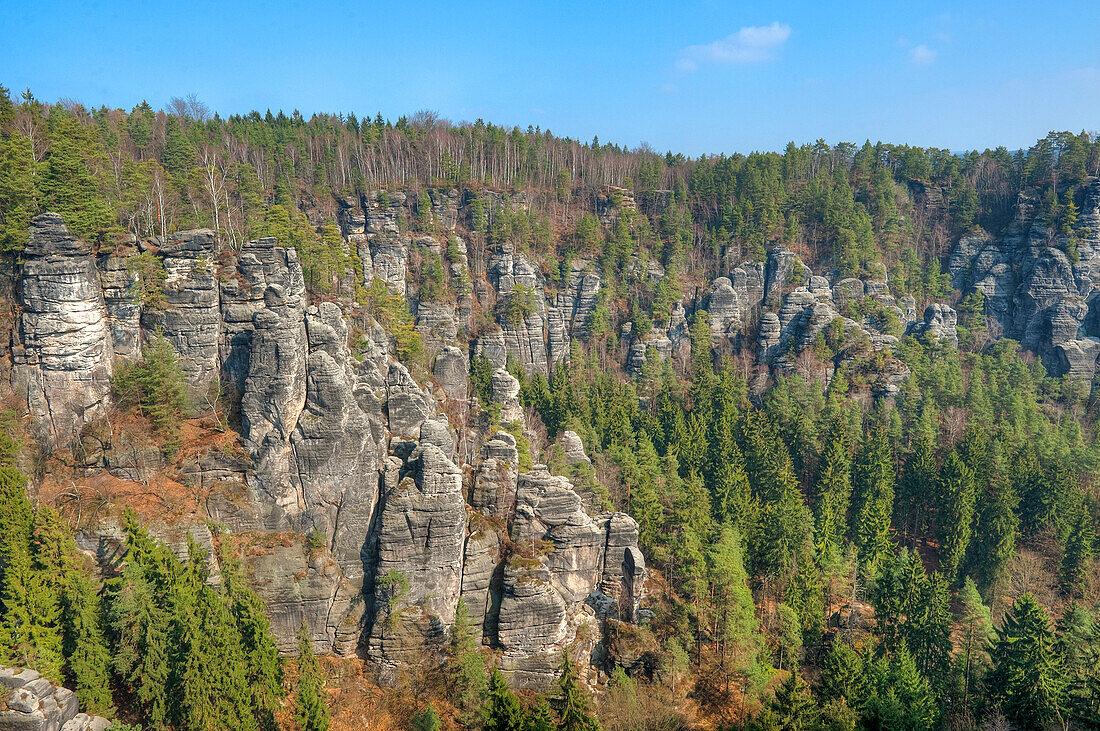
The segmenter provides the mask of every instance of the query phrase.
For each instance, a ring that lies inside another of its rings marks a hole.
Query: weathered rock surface
[[[205,394],[220,368],[221,322],[218,284],[214,275],[215,233],[208,229],[180,232],[169,239],[159,250],[167,277],[163,287],[163,307],[145,307],[142,312],[142,325],[148,333],[160,333],[177,348],[187,381],[196,394]]]
[[[72,691],[64,687],[55,685],[31,669],[16,668],[0,666],[0,731],[104,731],[112,724],[108,719],[79,712],[77,696]]]
[[[46,212],[32,220],[23,268],[20,293],[22,342],[13,348],[13,383],[16,393],[26,401],[39,437],[47,448],[67,447],[79,433],[82,426],[106,415],[109,406],[113,351],[107,312],[97,270],[88,245],[73,238],[58,215]]]

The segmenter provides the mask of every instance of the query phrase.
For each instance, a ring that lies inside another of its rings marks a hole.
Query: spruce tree
[[[109,716],[113,714],[113,702],[110,681],[111,656],[102,627],[100,601],[96,588],[91,579],[85,572],[77,570],[69,573],[63,598],[64,634],[64,644],[70,680],[83,711],[94,715]]]
[[[994,630],[990,610],[983,602],[976,585],[971,578],[967,577],[959,594],[961,612],[959,617],[963,633],[962,649],[959,659],[960,668],[963,676],[963,711],[969,714],[971,710],[975,681],[980,680],[986,674],[989,664],[989,656],[988,647],[994,635]]]
[[[812,696],[806,683],[797,672],[792,672],[778,688],[768,706],[774,716],[776,727],[788,731],[809,731],[817,728],[818,712]]]
[[[910,545],[915,545],[916,538],[927,534],[938,481],[938,467],[936,462],[933,438],[927,434],[922,434],[912,452],[906,460],[898,488],[897,507],[900,529],[905,531],[910,537]]]
[[[499,670],[494,670],[489,681],[487,703],[485,714],[486,718],[484,727],[485,731],[525,731],[526,725],[526,717],[522,707]]]
[[[1094,554],[1097,537],[1097,530],[1091,515],[1082,505],[1074,511],[1075,515],[1069,520],[1069,530],[1065,543],[1061,565],[1061,576],[1064,588],[1069,595],[1074,596],[1080,595],[1085,586],[1087,564]]]
[[[39,183],[42,198],[41,209],[60,214],[72,233],[79,238],[105,240],[109,234],[117,232],[118,226],[114,222],[115,216],[106,196],[101,194],[99,184],[89,167],[88,159],[102,153],[97,142],[72,115],[59,110],[50,115],[50,148],[45,160]]]
[[[853,540],[858,549],[860,568],[865,575],[874,576],[884,562],[888,560],[893,550],[889,532],[894,500],[894,471],[887,433],[882,427],[876,426],[865,437],[863,447],[857,460],[856,478],[855,519],[851,529]]]
[[[276,728],[274,714],[284,693],[282,686],[283,672],[282,662],[270,630],[270,625],[262,600],[241,576],[238,562],[223,554],[221,560],[226,599],[240,638],[241,646],[246,658],[246,673],[253,711],[260,728],[266,730]]]
[[[453,692],[452,699],[466,725],[473,725],[473,721],[482,708],[486,686],[486,669],[484,656],[478,651],[478,642],[470,622],[469,611],[464,599],[460,598],[456,606],[454,623],[451,630],[451,639],[448,655],[448,669]]]
[[[577,674],[576,666],[568,656],[564,655],[559,677],[557,694],[552,698],[551,703],[558,715],[557,731],[599,731],[600,727],[598,723],[589,713],[589,703],[587,694]]]
[[[833,639],[821,665],[821,678],[820,695],[825,702],[844,700],[847,705],[857,710],[861,708],[868,690],[868,685],[863,660],[858,653],[837,634]]]
[[[847,514],[852,495],[850,449],[846,427],[838,416],[830,426],[819,465],[816,483],[814,510],[815,524],[815,534],[814,545],[819,557],[842,555],[842,541],[847,525]]]
[[[299,678],[296,699],[295,718],[302,731],[327,731],[330,726],[330,714],[324,696],[323,676],[303,621],[298,633],[298,672]]]
[[[121,681],[121,685],[133,696],[143,716],[143,725],[153,729],[165,727],[168,719],[167,689],[170,671],[169,662],[169,632],[171,618],[153,583],[148,579],[145,567],[139,561],[129,560],[120,575],[109,584],[107,623],[111,639],[113,667]]]
[[[980,579],[979,584],[987,598],[993,598],[997,587],[1003,582],[1010,562],[1015,555],[1016,538],[1019,530],[1019,519],[1016,512],[1019,502],[1013,483],[1008,474],[1000,440],[994,440],[990,446],[990,457],[987,470],[987,483],[979,505],[975,539],[972,543],[972,563]]]
[[[554,731],[555,725],[552,711],[548,701],[544,696],[540,696],[535,706],[528,712],[524,727],[524,731]]]
[[[418,714],[411,719],[411,727],[412,731],[441,731],[442,723],[433,705],[429,703],[422,712]]]
[[[940,564],[942,572],[952,583],[956,578],[961,564],[971,541],[975,502],[974,474],[955,451],[951,451],[945,459],[941,470],[939,483],[940,513],[938,520],[941,547],[940,554]]]
[[[1023,729],[1042,729],[1054,721],[1064,726],[1064,697],[1066,686],[1065,669],[1056,652],[1055,635],[1048,613],[1030,592],[1017,598],[999,630],[991,652],[993,669],[990,675],[989,684],[994,697],[1002,703],[1006,715]]]

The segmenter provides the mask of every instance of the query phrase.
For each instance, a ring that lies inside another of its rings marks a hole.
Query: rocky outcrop
[[[490,254],[487,266],[487,275],[499,298],[498,320],[506,353],[527,371],[549,374],[546,337],[547,306],[542,278],[538,270],[522,253],[516,252],[510,243],[502,243]]]
[[[1051,374],[1091,379],[1096,365],[1089,338],[1100,337],[1100,307],[1097,303],[1100,288],[1100,214],[1100,179],[1092,178],[1074,193],[1081,202],[1077,228],[1069,235],[1055,234],[1046,221],[1035,198],[1028,190],[1018,196],[1015,218],[1003,233],[996,237],[980,231],[962,237],[951,252],[948,267],[953,286],[965,295],[976,290],[984,296],[985,315],[992,335],[1016,338],[1023,347],[1037,354]]]
[[[601,283],[600,277],[586,260],[574,260],[563,289],[558,293],[553,306],[549,308],[547,317],[548,329],[548,355],[551,368],[568,358],[571,339],[584,336],[591,315],[596,305]]]
[[[22,312],[20,324],[22,342],[13,348],[13,384],[16,392],[27,404],[40,439],[47,448],[68,447],[84,425],[106,415],[109,406],[113,351],[108,316],[96,267],[88,245],[72,237],[59,215],[47,213],[32,219],[19,292]]]
[[[112,724],[108,719],[79,712],[77,696],[70,690],[54,684],[31,669],[0,667],[0,727],[0,731],[104,731]]]
[[[585,511],[581,499],[567,478],[551,475],[540,465],[533,472],[519,474],[511,537],[517,548],[504,567],[497,638],[502,649],[501,665],[517,686],[547,689],[555,676],[561,652],[567,647],[587,657],[600,640],[599,622],[609,616],[619,617],[618,600],[624,600],[622,616],[632,617],[644,580],[644,562],[638,565],[637,524],[625,514],[603,515],[592,518]]]
[[[254,314],[248,373],[241,401],[242,434],[256,468],[249,473],[249,482],[258,504],[267,506],[267,524],[273,528],[282,527],[288,518],[300,514],[304,507],[304,498],[300,491],[300,482],[293,477],[295,463],[290,440],[306,402],[306,371],[307,341],[304,317],[304,291],[287,290],[277,284],[269,284],[264,293],[264,307]]]
[[[394,669],[423,651],[422,637],[440,633],[452,623],[462,584],[464,547],[466,535],[466,504],[463,496],[461,472],[439,447],[429,444],[415,446],[400,469],[390,471],[383,495],[377,545],[378,556],[375,579],[375,619],[370,640],[370,654],[385,668]]]
[[[112,349],[114,357],[129,361],[139,360],[141,352],[141,304],[135,289],[138,283],[138,275],[128,269],[126,252],[103,255],[98,258],[97,263],[110,332]]]
[[[570,340],[583,334],[600,292],[600,277],[579,261],[548,308],[542,276],[527,257],[502,244],[492,254],[486,280],[450,304],[414,300],[418,328],[428,344],[426,362],[406,365],[394,360],[391,335],[359,309],[325,301],[310,306],[297,254],[270,238],[251,241],[215,262],[216,240],[211,231],[191,231],[94,256],[90,248],[68,235],[57,216],[37,219],[23,274],[24,329],[14,362],[35,419],[57,432],[51,439],[70,439],[108,406],[112,357],[137,359],[142,341],[160,331],[180,354],[193,395],[212,394],[216,379],[239,404],[240,450],[210,446],[171,466],[157,448],[89,426],[80,441],[83,470],[108,470],[115,478],[141,482],[170,467],[174,478],[205,499],[206,516],[243,537],[245,573],[265,602],[280,651],[292,652],[301,625],[318,651],[362,652],[381,669],[383,678],[441,646],[462,596],[485,643],[502,652],[504,666],[519,685],[544,689],[554,677],[562,648],[593,655],[605,620],[634,616],[644,574],[635,525],[625,515],[591,514],[567,477],[551,475],[542,465],[522,474],[516,435],[526,429],[518,381],[505,367],[511,359],[536,373],[567,357]],[[403,234],[406,199],[380,196],[370,201],[338,200],[340,224],[350,244],[368,248],[368,277],[381,277],[395,291],[404,291],[408,247],[442,256],[440,240]],[[478,350],[496,364],[489,383],[490,409],[470,422],[468,353],[456,346],[464,296],[468,318],[476,290],[479,300],[500,306],[501,326],[480,337]],[[143,306],[126,258],[140,249],[160,258],[167,274],[162,300]],[[666,358],[688,343],[686,309],[678,303],[654,347]],[[186,546],[192,527],[216,570],[209,528],[185,521],[160,533],[173,547]],[[122,535],[117,526],[79,539],[107,563],[122,550]],[[448,193],[430,194],[434,226],[453,227],[459,201]],[[562,438],[569,469],[592,469],[578,436],[568,431]],[[447,250],[456,286],[467,273],[464,246]],[[513,295],[525,298],[518,309],[507,305]]]
[[[269,285],[275,286],[293,299],[303,297],[305,285],[301,267],[295,250],[278,246],[276,239],[268,237],[249,242],[242,247],[236,261],[225,266],[220,270],[222,333],[220,352],[223,385],[234,387],[236,394],[243,394],[245,381],[248,375],[255,314],[265,308],[265,294]]]
[[[221,322],[218,285],[214,275],[216,233],[208,229],[181,232],[170,238],[159,250],[167,277],[163,286],[163,307],[145,307],[142,313],[142,325],[148,333],[160,333],[176,347],[186,379],[195,394],[206,394],[213,379],[218,376],[220,366]]]

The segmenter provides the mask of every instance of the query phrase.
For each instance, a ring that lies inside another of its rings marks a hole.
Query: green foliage
[[[537,309],[537,302],[535,293],[533,289],[524,285],[516,284],[511,291],[507,294],[503,303],[501,313],[504,320],[513,328],[519,328]]]
[[[1064,727],[1066,678],[1061,659],[1055,652],[1055,635],[1049,616],[1033,595],[1029,593],[1017,598],[998,633],[992,649],[993,668],[989,684],[995,698],[1002,702],[1006,715],[1023,729],[1040,729],[1055,721]]]
[[[126,258],[126,269],[136,278],[132,288],[135,299],[146,307],[158,309],[165,307],[164,285],[167,279],[167,273],[160,258],[151,252],[147,251]]]
[[[159,333],[143,348],[141,362],[120,365],[112,381],[112,389],[120,409],[136,408],[149,419],[156,433],[165,440],[166,450],[171,454],[178,446],[178,428],[187,408],[186,384],[179,358],[173,346]]]
[[[62,602],[64,620],[64,651],[68,661],[69,675],[81,708],[85,712],[108,717],[113,714],[113,702],[110,681],[111,656],[104,634],[100,598],[90,577],[80,570],[73,570],[68,574]]]
[[[304,622],[298,632],[298,684],[295,697],[295,719],[302,731],[327,731],[330,727],[330,714],[324,695],[324,680],[319,663],[313,651],[312,643],[307,633]],[[438,719],[436,719],[436,729],[438,729]]]
[[[415,329],[415,322],[404,299],[390,289],[386,283],[375,277],[367,287],[360,290],[359,300],[369,316],[377,320],[394,340],[397,356],[404,363],[418,363],[423,357],[423,341],[421,336]]]
[[[270,728],[272,704],[281,670],[259,598],[241,587],[230,563],[229,585],[220,589],[208,583],[206,561],[192,542],[187,560],[182,563],[170,549],[152,538],[131,513],[126,514],[126,560],[121,573],[108,582],[106,597],[106,626],[112,657],[112,665],[120,686],[146,726],[156,728],[171,724],[184,730],[226,727],[245,729]]]
[[[452,699],[463,721],[469,726],[473,726],[481,713],[487,689],[486,668],[485,658],[478,650],[479,643],[470,619],[469,611],[464,599],[459,598],[455,611],[455,620],[451,630],[451,639],[448,651],[448,664],[450,680],[453,691]]]
[[[595,718],[590,715],[587,693],[579,679],[575,665],[566,654],[561,665],[557,692],[550,701],[558,716],[557,731],[599,731],[600,727]]]

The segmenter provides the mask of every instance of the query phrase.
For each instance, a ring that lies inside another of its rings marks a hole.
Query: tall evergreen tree
[[[94,583],[84,571],[74,570],[68,575],[63,598],[64,634],[64,646],[70,678],[82,710],[95,715],[110,716],[113,712],[113,702],[110,684],[111,657],[102,626],[100,601]]]
[[[852,493],[850,448],[846,426],[839,417],[830,426],[818,470],[816,485],[814,510],[815,522],[815,546],[818,556],[838,555],[842,554],[842,541],[847,525],[847,514]]]
[[[1000,441],[996,439],[991,443],[986,485],[980,501],[975,538],[972,544],[972,562],[980,579],[980,585],[987,597],[992,597],[997,586],[1003,582],[1010,562],[1015,555],[1016,539],[1019,527],[1019,519],[1016,512],[1019,500],[1008,474]]]
[[[858,549],[860,569],[867,575],[874,576],[883,562],[888,560],[893,550],[889,532],[894,500],[894,469],[886,429],[876,425],[866,437],[857,461],[856,478],[855,519],[852,525],[852,538]]]
[[[483,728],[487,731],[526,731],[527,721],[523,708],[503,677],[499,670],[494,670],[489,680],[485,724]]]
[[[330,713],[324,698],[324,682],[319,663],[315,655],[303,621],[298,633],[298,670],[299,680],[296,695],[295,719],[303,731],[327,731],[330,726]]]
[[[940,513],[938,520],[941,547],[940,554],[941,570],[950,581],[954,581],[971,540],[975,505],[974,474],[955,450],[945,458],[941,471],[939,483]]]
[[[551,700],[551,704],[558,714],[557,731],[599,731],[601,725],[589,714],[589,703],[586,692],[577,674],[576,666],[566,654],[561,667],[557,693]]]
[[[1006,715],[1023,729],[1042,729],[1053,721],[1065,726],[1064,706],[1066,683],[1064,667],[1055,650],[1055,634],[1048,614],[1032,594],[1028,593],[1017,598],[999,630],[991,652],[993,664],[989,684],[995,698],[1003,704]]]
[[[910,536],[910,545],[914,545],[918,536],[927,535],[938,482],[938,475],[933,438],[927,434],[922,434],[905,462],[901,480],[898,486],[897,507],[900,528]]]

